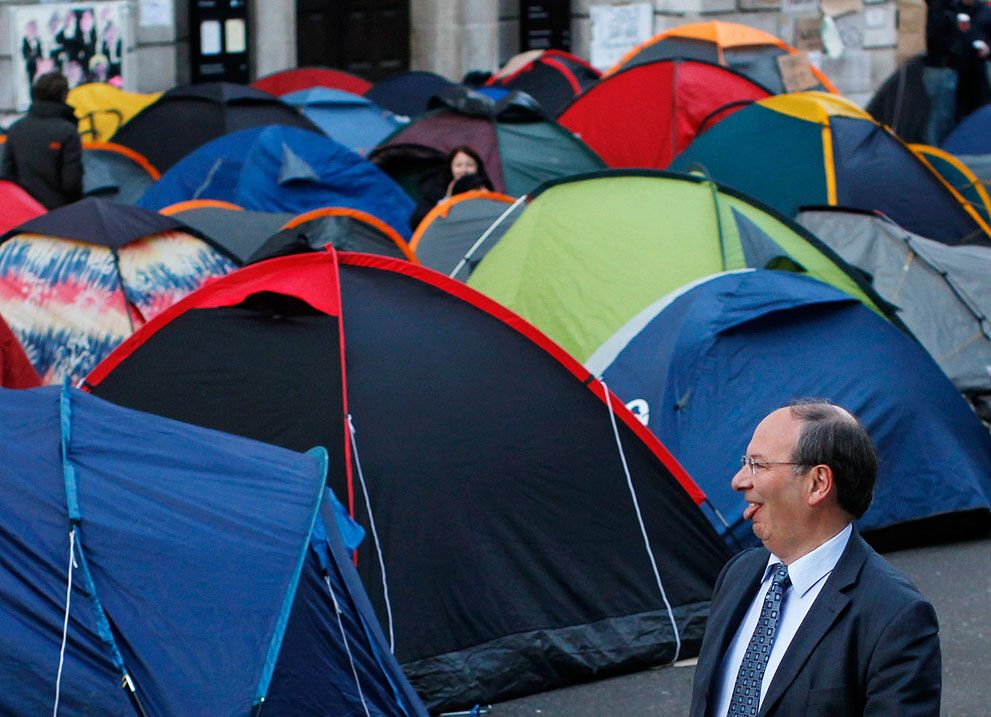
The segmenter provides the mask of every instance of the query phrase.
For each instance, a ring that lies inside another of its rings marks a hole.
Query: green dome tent
[[[658,298],[696,279],[723,271],[748,267],[803,271],[853,296],[880,313],[881,302],[835,254],[800,226],[730,189],[700,177],[647,170],[614,170],[579,176],[542,186],[532,197],[528,207],[480,263],[467,283],[529,320],[580,361],[587,359],[605,340]]]

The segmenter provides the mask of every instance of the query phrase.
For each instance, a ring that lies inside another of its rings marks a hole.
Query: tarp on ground
[[[586,91],[599,80],[600,72],[582,58],[562,50],[549,49],[525,52],[514,56],[488,81],[488,85],[524,92],[537,100],[548,116],[555,117],[576,97]]]
[[[675,159],[670,168],[682,172],[699,166],[713,178],[770,205],[787,216],[794,217],[802,206],[839,206],[881,211],[910,231],[948,244],[989,243],[991,228],[965,200],[890,131],[845,98],[824,93],[806,92],[771,97],[747,106],[700,135]]]
[[[11,714],[63,713],[112,715],[249,714],[263,708],[276,714],[361,714],[379,717],[427,717],[391,655],[341,540],[325,483],[326,465],[322,450],[306,455],[115,406],[73,389],[46,388],[27,391],[0,391],[0,476],[5,508],[0,519],[0,597],[3,615],[0,712]],[[134,686],[131,699],[121,682]]]
[[[771,96],[769,90],[741,74],[715,64],[695,60],[667,59],[632,66],[602,80],[564,109],[558,119],[562,125],[578,135],[612,168],[631,167],[662,169],[700,133],[747,104]]]
[[[838,257],[802,227],[728,188],[698,177],[646,170],[613,170],[545,185],[477,267],[467,283],[526,318],[582,362],[607,339],[643,309],[680,286],[713,273],[741,268],[786,268],[811,274],[876,308],[880,305]]]
[[[632,325],[619,331],[590,362],[612,388],[666,444],[703,487],[729,525],[730,540],[747,547],[758,542],[744,516],[745,498],[729,486],[755,427],[770,412],[797,398],[827,398],[858,416],[871,435],[879,453],[879,470],[873,504],[857,524],[864,531],[887,529],[938,516],[952,522],[956,514],[980,511],[987,523],[991,506],[991,436],[922,347],[851,297],[809,277],[774,271],[746,271],[716,276],[660,300]]]
[[[363,96],[371,87],[372,83],[358,76],[339,70],[316,66],[293,68],[274,72],[253,81],[249,86],[276,96],[283,96],[290,93],[316,87],[322,87],[341,90]]]
[[[181,159],[200,146],[217,138],[243,129],[271,125],[285,125],[319,133],[319,128],[307,119],[297,110],[270,94],[246,86],[223,82],[214,82],[176,87],[165,92],[160,98],[137,114],[112,136],[112,141],[134,150],[148,159],[157,170],[164,173]]]
[[[40,378],[24,352],[23,348],[17,338],[11,331],[0,314],[0,386],[7,388],[31,388],[41,385]]]
[[[403,125],[391,112],[380,107],[367,98],[344,91],[318,87],[298,91],[283,95],[283,101],[299,109],[329,137],[362,155],[367,155],[376,145]]]
[[[141,155],[125,147],[109,142],[85,142],[83,146],[83,195],[109,199],[125,204],[136,204],[151,185],[160,178],[159,172]]]
[[[682,25],[660,33],[634,48],[603,74],[605,78],[630,67],[663,59],[693,59],[720,64],[744,75],[776,94],[801,90],[825,90],[835,93],[839,92],[820,70],[806,61],[800,52],[776,36],[747,25],[716,20]],[[804,72],[789,68],[796,80],[807,73],[801,86],[787,85],[782,70],[782,63],[790,58],[795,58]]]
[[[376,82],[364,95],[378,105],[400,116],[414,119],[427,112],[429,99],[455,86],[453,82],[435,73],[424,71],[408,71]]]
[[[800,212],[798,221],[851,264],[869,276],[872,287],[886,300],[896,307],[900,318],[960,390],[972,395],[991,392],[991,286],[987,283],[991,270],[991,248],[971,246],[950,247],[913,234],[877,214],[830,209],[811,209]]]
[[[82,141],[105,142],[124,124],[144,108],[158,99],[162,93],[138,93],[125,91],[108,83],[93,82],[80,85],[70,90],[66,101],[72,108],[79,121],[78,128]]]
[[[278,232],[285,224],[293,219],[293,214],[285,212],[267,212],[246,210],[234,204],[215,200],[189,200],[162,208],[159,212],[167,216],[171,216],[195,229],[221,246],[242,265],[271,237]]]
[[[406,237],[409,233],[408,219],[413,209],[412,200],[384,173],[374,164],[332,139],[295,128],[276,125],[268,127],[247,129],[220,138],[202,147],[176,165],[148,190],[138,205],[156,210],[181,201],[195,199],[214,199],[236,204],[248,210],[297,214],[325,207],[337,206],[358,209],[381,219]]]
[[[603,162],[588,146],[559,124],[542,116],[533,99],[513,93],[498,101],[464,88],[445,97],[449,105],[424,116],[392,135],[368,156],[419,201],[419,184],[426,178],[443,173],[447,154],[456,147],[467,144],[479,154],[495,191],[518,196],[533,190],[544,181],[603,168]]]
[[[18,225],[43,214],[48,210],[17,184],[8,180],[0,179],[0,234]]]
[[[522,206],[512,207],[517,200],[508,195],[479,190],[455,195],[439,203],[426,216],[421,222],[410,241],[410,247],[424,265],[460,280],[465,281],[490,248],[498,242],[522,211]]]
[[[22,344],[31,362],[45,383],[59,383],[63,378],[80,379],[136,328],[209,279],[233,270],[235,263],[215,245],[210,244],[180,222],[145,210],[100,199],[88,198],[50,212],[19,226],[0,237],[0,311]]]
[[[408,262],[330,251],[270,259],[219,279],[150,324],[87,378],[93,392],[110,400],[294,448],[317,444],[329,447],[329,483],[371,536],[357,551],[357,568],[402,666],[431,710],[462,708],[692,655],[698,651],[713,582],[728,554],[698,507],[704,497],[661,445],[604,387],[525,322],[458,282]],[[646,542],[634,506],[631,484],[639,502]]]

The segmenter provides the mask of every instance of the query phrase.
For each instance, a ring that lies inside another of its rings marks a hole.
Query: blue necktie
[[[779,563],[774,570],[771,585],[764,599],[760,615],[737,675],[727,717],[756,717],[760,704],[761,686],[775,637],[777,627],[780,617],[784,592],[790,584],[787,567]]]

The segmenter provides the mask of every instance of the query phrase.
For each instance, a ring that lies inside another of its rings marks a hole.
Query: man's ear
[[[808,502],[810,506],[818,505],[825,500],[831,495],[835,493],[834,478],[831,468],[827,465],[821,464],[812,468],[810,472],[810,481],[808,498]]]

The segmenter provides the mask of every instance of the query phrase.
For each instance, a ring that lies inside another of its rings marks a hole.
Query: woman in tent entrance
[[[435,205],[454,195],[472,190],[485,189],[493,191],[493,185],[486,173],[482,159],[472,147],[465,145],[454,148],[447,156],[444,171],[438,175],[430,175],[424,179],[420,186],[421,200],[410,218],[410,226],[414,230]]]

